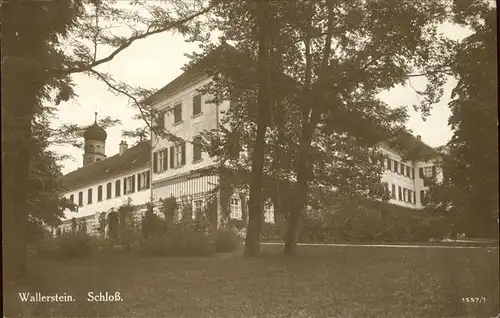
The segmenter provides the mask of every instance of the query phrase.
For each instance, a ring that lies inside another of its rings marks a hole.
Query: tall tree
[[[258,55],[258,94],[257,127],[256,138],[253,146],[252,157],[252,173],[250,185],[249,204],[249,220],[246,238],[244,254],[248,256],[256,256],[260,251],[260,237],[262,221],[262,202],[263,174],[265,154],[265,146],[266,142],[265,138],[266,132],[270,122],[271,104],[270,97],[270,78],[268,60],[268,41],[267,34],[269,15],[268,3],[264,0],[257,0],[257,9]]]
[[[454,58],[451,68],[459,82],[452,93],[450,105],[451,115],[448,122],[454,134],[445,148],[443,170],[445,179],[430,189],[428,209],[441,212],[448,217],[452,224],[451,232],[480,237],[498,237],[498,131],[497,56],[496,9],[489,7],[486,1],[456,1],[454,6],[455,22],[471,29],[475,32],[461,42]]]
[[[428,114],[431,105],[441,97],[441,87],[444,83],[447,53],[451,45],[437,31],[438,24],[447,18],[447,2],[430,0],[417,2],[404,1],[397,6],[391,5],[390,1],[310,1],[301,3],[303,18],[295,23],[301,37],[295,49],[289,48],[288,52],[296,52],[297,78],[301,78],[303,83],[301,108],[300,143],[297,159],[297,185],[290,213],[288,230],[285,245],[285,254],[295,254],[296,241],[300,218],[305,206],[315,160],[311,147],[316,134],[346,133],[354,137],[364,146],[373,146],[388,135],[373,132],[389,132],[400,112],[380,102],[377,94],[382,91],[407,82],[413,70],[419,69],[426,74],[429,84],[424,92],[420,92],[424,99],[419,109]],[[377,130],[377,126],[386,128]]]
[[[199,25],[193,21],[211,8],[202,6],[203,2],[195,0],[189,2],[169,1],[151,4],[144,1],[136,1],[124,7],[120,1],[92,1],[74,0],[70,1],[5,1],[1,5],[3,54],[2,63],[2,148],[3,152],[2,169],[3,174],[2,211],[5,269],[14,277],[24,276],[26,272],[26,235],[28,194],[24,190],[28,184],[33,135],[32,124],[36,113],[42,109],[42,104],[48,102],[57,104],[74,96],[70,74],[84,72],[100,79],[113,91],[131,97],[141,111],[139,100],[150,91],[126,85],[95,68],[109,61],[136,41],[161,32],[176,30],[183,34],[197,36]],[[117,35],[110,31],[117,25],[131,27],[131,32],[125,35]],[[97,49],[105,45],[112,52],[103,56]]]

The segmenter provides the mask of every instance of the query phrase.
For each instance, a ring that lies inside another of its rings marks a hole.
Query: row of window
[[[198,115],[202,113],[201,103],[202,99],[202,95],[200,94],[196,94],[198,95],[193,96],[192,100],[193,104],[192,115],[194,116]],[[174,124],[178,124],[178,123],[182,122],[182,102],[177,104],[172,108],[172,109],[174,116]],[[165,112],[160,112],[157,125],[161,128],[165,128]]]
[[[398,192],[396,196],[396,185],[392,183],[392,186],[390,194],[392,199],[400,201],[409,203],[416,204],[417,200],[416,199],[416,192],[412,190],[404,188],[405,187],[398,186]],[[421,189],[420,194],[420,203],[421,205],[425,205],[425,191]],[[386,188],[388,191],[388,185],[386,182]]]
[[[145,190],[150,188],[150,171],[146,171],[141,173],[127,177],[123,179],[123,195],[129,194],[135,192],[136,178],[137,180],[137,191]],[[115,180],[115,191],[114,196],[119,197],[122,193],[121,188],[122,184],[122,180]],[[110,182],[106,184],[106,199],[112,199],[112,183]],[[93,193],[93,188],[89,188],[87,191],[87,204],[92,204],[94,196]],[[103,201],[103,186],[99,185],[97,188],[97,202]],[[78,206],[83,206],[83,191],[78,192]],[[70,198],[71,203],[75,203],[74,200],[75,199],[73,194],[71,194],[69,200]]]
[[[184,141],[168,148],[170,149],[166,148],[160,150],[153,153],[153,173],[161,173],[165,171],[169,168],[177,168],[185,165],[186,161],[186,144]],[[192,151],[193,156],[192,160],[195,162],[202,160],[202,147],[201,138],[197,137],[192,141],[193,153]],[[169,166],[168,161],[171,161]],[[168,155],[170,150],[170,156]]]
[[[243,218],[242,211],[241,201],[239,198],[233,197],[230,200],[230,218],[232,219],[236,219],[240,220]],[[265,204],[264,207],[264,221],[267,223],[274,223],[274,218],[273,209],[271,204]]]
[[[415,173],[414,168],[411,167],[392,159],[388,158],[386,158],[386,166],[387,170],[389,170],[407,177],[412,178],[410,179],[415,179]]]

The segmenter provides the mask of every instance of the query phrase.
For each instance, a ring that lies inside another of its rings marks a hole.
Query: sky
[[[181,69],[189,60],[184,54],[199,50],[196,43],[187,43],[182,36],[170,33],[161,33],[136,42],[116,56],[113,60],[98,67],[97,70],[111,74],[115,79],[123,81],[132,86],[138,86],[149,89],[158,89],[164,86],[181,74]],[[122,139],[121,135],[122,129],[132,129],[142,126],[143,122],[131,119],[137,111],[124,95],[114,95],[103,82],[83,74],[74,74],[75,92],[78,96],[61,104],[57,113],[57,118],[53,120],[52,125],[57,126],[63,123],[72,123],[80,125],[91,125],[94,121],[94,112],[98,112],[98,118],[107,116],[121,120],[121,124],[107,129],[106,154],[109,157],[118,153],[118,145]],[[381,98],[392,107],[407,105],[410,117],[406,127],[413,131],[413,135],[420,135],[423,141],[433,147],[441,146],[451,138],[452,133],[448,125],[449,112],[448,104],[452,90],[456,84],[456,80],[450,78],[444,88],[444,95],[440,103],[435,105],[426,121],[422,120],[420,113],[414,111],[411,105],[418,103],[418,97],[412,88],[399,86],[380,94]],[[70,146],[51,146],[58,153],[72,156],[73,160],[69,159],[62,161],[62,172],[66,174],[82,166],[82,160],[83,150]],[[470,31],[450,24],[446,24],[441,27],[443,33],[451,38],[460,39],[469,35]],[[413,87],[421,88],[424,82],[418,79],[413,79],[411,83]],[[100,53],[105,57],[106,50]]]

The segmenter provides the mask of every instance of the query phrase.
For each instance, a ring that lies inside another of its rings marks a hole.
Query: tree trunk
[[[247,231],[245,246],[244,255],[249,256],[255,256],[259,254],[260,250],[260,238],[262,223],[263,222],[261,205],[262,201],[263,172],[265,149],[265,134],[270,121],[270,91],[268,58],[267,37],[266,31],[268,15],[268,6],[267,2],[262,0],[257,2],[257,20],[259,32],[258,72],[259,89],[258,96],[258,101],[259,107],[257,117],[257,134],[253,150],[252,161],[252,172],[250,185],[249,212],[249,221]]]
[[[2,149],[3,153],[2,168],[2,177],[3,181],[2,194],[2,217],[4,257],[4,274],[15,279],[21,278],[26,275],[26,234],[28,218],[27,217],[27,193],[29,173],[29,166],[31,131],[31,114],[30,107],[21,103],[2,103],[5,108],[3,116]],[[34,100],[32,105],[36,105]]]
[[[297,173],[297,186],[294,190],[293,203],[291,207],[288,222],[288,227],[285,238],[285,244],[284,253],[287,255],[295,255],[296,246],[300,220],[301,215],[306,203],[307,194],[309,189],[308,181],[308,163],[309,151],[312,138],[312,132],[308,125],[304,125],[300,142],[300,147],[298,156]]]
[[[297,185],[294,192],[292,189],[293,197],[293,204],[291,207],[288,222],[288,227],[286,235],[284,253],[291,256],[295,254],[297,239],[302,212],[306,206],[309,189],[309,182],[312,172],[312,168],[313,160],[310,153],[312,140],[315,129],[321,114],[318,104],[315,104],[310,111],[303,111],[302,122],[302,129],[298,156],[297,169]]]

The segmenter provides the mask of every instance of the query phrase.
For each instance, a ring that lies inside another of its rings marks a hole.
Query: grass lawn
[[[246,259],[236,254],[222,254],[205,258],[165,258],[143,257],[135,253],[111,252],[96,252],[88,258],[61,261],[34,259],[29,263],[34,276],[24,288],[4,284],[4,317],[30,316],[49,317],[317,317],[440,317],[492,317],[499,313],[499,294],[498,249],[451,249],[352,247],[301,246],[297,257],[287,258],[281,255],[282,246],[262,246],[265,255],[256,259]],[[19,291],[68,294],[73,296],[77,301],[66,303],[22,303],[17,295]],[[123,302],[88,302],[86,298],[89,291],[98,292],[120,292]],[[484,297],[480,303],[463,303],[462,297]]]

